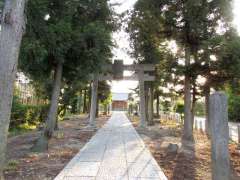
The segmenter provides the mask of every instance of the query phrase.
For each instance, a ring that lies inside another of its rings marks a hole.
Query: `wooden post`
[[[98,80],[96,74],[92,83],[92,87],[91,100],[90,118],[90,121],[89,122],[91,127],[95,127],[96,125],[95,118],[96,118],[97,102],[97,98],[98,84]]]
[[[145,104],[146,104],[145,100],[145,96],[144,81],[143,79],[144,75],[144,71],[142,70],[141,69],[138,73],[139,79],[140,95],[140,127],[145,127],[146,119],[146,113]]]
[[[227,106],[227,98],[225,94],[220,92],[217,92],[210,96],[210,109],[209,114],[210,120],[211,138],[212,160],[212,179],[215,180],[226,180],[230,179],[230,167],[229,152],[228,148],[229,138],[228,115]]]

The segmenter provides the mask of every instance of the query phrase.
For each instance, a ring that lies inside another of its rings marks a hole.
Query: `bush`
[[[228,106],[229,120],[232,121],[236,122],[240,122],[240,97],[239,95],[235,95],[231,93],[229,93],[228,98]]]
[[[14,96],[13,101],[11,116],[10,126],[10,130],[12,129],[19,128],[23,128],[36,126],[40,123],[46,118],[48,107],[48,105],[28,105],[22,104],[19,102],[19,98],[16,96]]]
[[[180,114],[184,114],[184,103],[182,102],[177,102],[176,107],[176,112]]]
[[[205,116],[205,103],[203,102],[196,102],[195,109],[195,115],[198,116],[203,116],[201,117]]]

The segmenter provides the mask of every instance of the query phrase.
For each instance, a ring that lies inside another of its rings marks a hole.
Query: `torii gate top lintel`
[[[145,71],[150,72],[155,70],[155,66],[152,64],[139,64],[125,65],[123,62],[123,60],[115,60],[113,64],[105,67],[107,69],[104,69],[110,73],[107,75],[100,74],[98,79],[99,81],[106,80],[139,80],[150,81],[154,81],[155,79],[155,77],[144,73]],[[124,71],[134,71],[136,72],[134,75],[130,76],[125,76],[124,78]]]

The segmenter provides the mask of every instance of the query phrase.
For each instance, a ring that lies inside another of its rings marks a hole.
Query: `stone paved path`
[[[124,113],[119,112],[115,112],[103,128],[99,130],[96,134],[70,162],[64,169],[54,180],[167,180],[164,174],[151,154],[148,150],[130,122],[127,118]]]

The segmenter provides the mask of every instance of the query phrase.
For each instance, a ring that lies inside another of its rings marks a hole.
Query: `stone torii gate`
[[[145,107],[146,101],[145,102],[144,83],[146,81],[154,81],[156,76],[152,76],[144,72],[150,72],[155,70],[155,66],[151,64],[142,64],[124,65],[122,60],[116,60],[115,59],[114,64],[106,66],[106,71],[110,73],[106,75],[102,74],[95,74],[93,78],[92,85],[91,101],[90,116],[90,122],[89,122],[91,127],[95,127],[96,125],[96,120],[95,122],[96,117],[97,101],[98,82],[100,81],[111,80],[138,80],[139,82],[140,94],[140,127],[144,127],[146,123],[146,111]],[[124,71],[133,71],[137,72],[134,75],[130,76],[125,76],[123,75]]]

